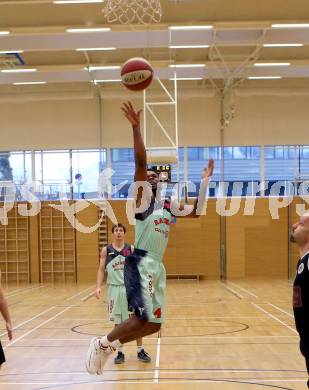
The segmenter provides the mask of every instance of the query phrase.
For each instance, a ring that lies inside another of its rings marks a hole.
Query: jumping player
[[[105,273],[107,271],[108,299],[108,305],[110,320],[117,326],[129,318],[128,304],[124,282],[124,271],[125,257],[131,255],[134,249],[132,245],[125,243],[124,237],[126,232],[125,226],[120,223],[112,227],[113,242],[102,249],[99,267],[97,274],[96,295],[97,299],[99,299],[101,295],[101,288]],[[142,343],[142,338],[136,339],[137,347],[137,357],[140,361],[148,363],[151,359],[147,352],[144,349]],[[118,347],[118,353],[114,360],[114,364],[122,364],[126,359],[121,346]]]
[[[298,247],[300,258],[298,262],[293,288],[293,307],[296,327],[300,337],[300,350],[305,359],[307,370],[309,376],[309,212],[300,217],[297,223],[293,225],[290,240],[296,243]],[[309,389],[309,378],[306,385]]]
[[[135,164],[136,204],[135,248],[133,254],[125,258],[124,276],[129,308],[134,314],[133,316],[116,327],[104,337],[92,339],[86,356],[86,368],[89,374],[99,374],[103,372],[104,366],[109,354],[123,344],[154,333],[159,331],[164,320],[164,304],[166,280],[165,269],[162,260],[167,245],[169,229],[173,214],[183,215],[182,210],[187,211],[189,206],[182,205],[175,211],[175,206],[168,201],[163,202],[157,198],[157,185],[159,181],[158,175],[152,171],[147,171],[146,149],[140,132],[140,111],[136,112],[130,102],[123,104],[122,111],[132,126],[133,131]],[[186,216],[196,218],[198,209],[202,209],[205,201],[204,196],[199,196]],[[203,173],[201,187],[205,190],[209,177],[213,174],[214,163],[211,159]],[[148,207],[144,208],[146,202]]]

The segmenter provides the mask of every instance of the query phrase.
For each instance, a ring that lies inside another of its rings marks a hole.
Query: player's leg
[[[101,347],[98,341],[99,340],[98,336],[91,339],[89,347],[86,356],[86,368],[89,374],[99,374],[101,370],[101,353],[102,355]],[[119,309],[119,290],[118,286],[108,285],[108,306],[109,320],[116,325],[121,324],[121,313]],[[107,354],[109,354],[117,349],[109,346],[103,351]]]
[[[124,275],[127,297],[130,311],[134,313],[132,317],[122,323],[111,331],[108,335],[96,340],[92,340],[89,347],[86,358],[86,368],[89,373],[101,373],[105,363],[107,355],[123,344],[151,334],[157,332],[160,328],[162,321],[158,320],[154,317],[152,300],[153,300],[152,291],[149,287],[153,277],[152,268],[156,269],[156,265],[157,261],[147,257],[145,251],[138,251],[136,250],[134,254],[127,257],[125,262]],[[98,365],[101,369],[96,369]]]
[[[117,354],[115,358],[114,359],[114,363],[117,364],[121,364],[125,362],[125,356],[123,350],[123,345],[120,345],[117,349]],[[119,324],[115,324],[115,329],[118,325]]]
[[[165,318],[165,301],[166,279],[166,273],[165,268],[162,262],[157,263],[157,269],[155,273],[156,277],[154,281],[153,308],[154,321],[161,323],[163,323]]]
[[[141,311],[147,314],[148,321],[143,325],[139,324],[136,328],[137,332],[133,331],[125,337],[122,337],[117,331],[121,330],[119,328],[112,333],[108,335],[108,338],[115,339],[120,335],[120,342],[124,343],[135,340],[137,336],[142,337],[152,334],[159,331],[164,320],[165,297],[166,281],[166,274],[164,266],[162,262],[152,260],[145,263],[140,263],[138,267],[139,271],[139,275],[143,276],[141,283],[143,287],[142,291],[146,292],[146,297],[143,297],[143,301],[141,304],[138,298],[139,294],[138,291],[130,297],[130,291],[128,288],[129,292],[128,299],[132,306],[140,310],[135,310],[135,314],[139,314],[141,307],[146,309]],[[132,317],[133,321],[129,324],[133,327],[136,322],[142,322],[141,318],[136,315]]]
[[[120,315],[119,319],[120,319],[115,326],[116,327],[118,326],[123,322],[130,318],[129,317],[128,304],[126,296],[126,290],[124,284],[123,286],[119,286],[119,299],[118,303]],[[121,344],[117,349],[117,354],[114,360],[115,365],[116,364],[121,364],[125,362],[125,355],[123,351],[123,345]]]
[[[300,350],[305,359],[308,374],[309,376],[309,340],[300,339]],[[307,382],[307,386],[309,389],[309,378]]]
[[[160,263],[156,263],[157,269],[154,273],[152,278],[149,278],[148,285],[149,290],[152,289],[152,294],[153,314],[156,319],[152,318],[152,321],[159,321],[160,325],[164,320],[165,293],[166,283],[166,276],[165,269],[162,263],[158,262]],[[144,362],[150,362],[151,360],[149,355],[142,346],[142,339],[137,339],[138,353],[138,359]],[[161,329],[159,327],[158,331]]]
[[[160,330],[161,324],[159,323],[152,323],[141,319],[135,315],[133,316],[113,329],[108,335],[101,338],[95,338],[91,340],[86,357],[86,368],[89,374],[101,374],[103,370],[106,361],[109,354],[115,351],[120,345],[154,333]]]
[[[166,275],[163,263],[149,258],[147,262],[142,262],[138,264],[139,275],[141,276],[141,281],[143,296],[141,303],[138,298],[140,295],[138,291],[130,296],[130,291],[128,288],[127,291],[129,304],[135,309],[135,316],[133,316],[134,321],[144,321],[140,316],[142,314],[147,316],[147,322],[137,327],[139,330],[139,337],[143,337],[159,331],[164,320],[165,291],[166,285]],[[129,335],[120,339],[124,342],[132,341],[133,339],[134,332]],[[113,337],[117,337],[117,335],[113,333]],[[131,325],[134,325],[133,321]]]
[[[115,341],[119,340],[123,344],[136,340],[152,334],[157,332],[161,329],[161,324],[144,321],[135,315],[133,315],[129,320],[122,324],[126,326],[125,330],[126,336],[123,335],[124,332],[120,328],[114,331],[114,330],[108,334],[108,340]]]
[[[143,340],[144,339],[140,338],[136,340],[137,348],[137,356],[138,360],[143,361],[141,362],[147,363],[151,362],[151,358],[150,356],[145,350],[143,346]]]

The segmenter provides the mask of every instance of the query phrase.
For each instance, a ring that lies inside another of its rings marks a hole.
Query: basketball
[[[143,58],[137,57],[136,58],[132,58],[126,61],[123,65],[121,69],[121,78],[123,83],[129,90],[136,91],[140,91],[145,89],[149,86],[152,81],[154,72],[152,67],[149,62]]]

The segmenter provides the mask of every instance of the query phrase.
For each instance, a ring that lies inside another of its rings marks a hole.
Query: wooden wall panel
[[[129,243],[134,243],[134,225],[130,225],[129,221],[127,217],[126,208],[126,201],[124,200],[111,200],[110,203],[117,219],[118,223],[122,223],[126,228],[126,232],[125,241]],[[111,242],[113,238],[112,239],[112,234],[111,230],[113,225],[113,223],[109,218],[107,219],[108,223],[108,242]]]
[[[254,277],[276,277],[278,278],[287,277],[288,273],[288,211],[287,207],[283,208],[279,210],[279,219],[273,219],[269,211],[269,199],[257,199],[253,216],[244,216],[244,208],[245,200],[243,199],[241,203],[241,208],[237,214],[226,218],[227,232],[226,231],[227,248],[227,278]]]
[[[32,283],[38,283],[40,280],[40,259],[39,236],[39,216],[37,215],[29,218],[29,238],[30,260],[30,279]]]
[[[226,217],[227,278],[257,277],[286,278],[289,272],[290,279],[294,277],[296,265],[299,257],[297,247],[289,242],[289,229],[299,218],[296,212],[296,206],[305,202],[299,198],[295,198],[290,206],[279,210],[279,219],[272,219],[269,210],[269,199],[256,199],[254,216],[243,216],[245,199],[241,199],[241,207],[238,213],[230,217]],[[204,274],[206,278],[220,278],[220,218],[216,210],[217,206],[217,200],[211,199],[208,204],[207,215],[196,219],[185,219],[178,218],[176,224],[171,227],[170,238],[164,261],[168,274],[189,274],[197,273]],[[77,279],[79,283],[95,283],[98,261],[98,230],[88,234],[76,231]],[[39,216],[29,217],[29,241],[31,282],[39,282]],[[134,226],[130,225],[126,213],[126,201],[112,200],[111,205],[118,221],[123,223],[127,228],[126,242],[134,243]],[[88,227],[93,226],[98,222],[98,211],[95,205],[91,204],[77,214],[79,222]],[[111,232],[112,222],[108,219],[108,227],[109,241],[112,241]],[[290,252],[290,265],[287,259]]]
[[[91,283],[95,284],[97,271],[99,262],[99,255],[98,251],[99,246],[98,237],[98,229],[91,233],[82,233],[76,230],[76,248],[77,270],[77,283]],[[77,213],[77,217],[79,222],[86,226],[90,227],[96,225],[98,222],[98,209],[96,205],[90,204],[87,208]]]

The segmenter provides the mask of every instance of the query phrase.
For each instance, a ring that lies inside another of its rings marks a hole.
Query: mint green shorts
[[[144,251],[135,249],[134,253],[125,258],[124,275],[129,311],[134,313],[135,315],[148,322],[160,323],[164,323],[165,294],[166,282],[166,274],[164,266],[162,262],[151,257]]]
[[[123,322],[129,318],[128,304],[125,285],[114,285],[110,284],[108,287],[108,303],[109,319],[117,325]]]

